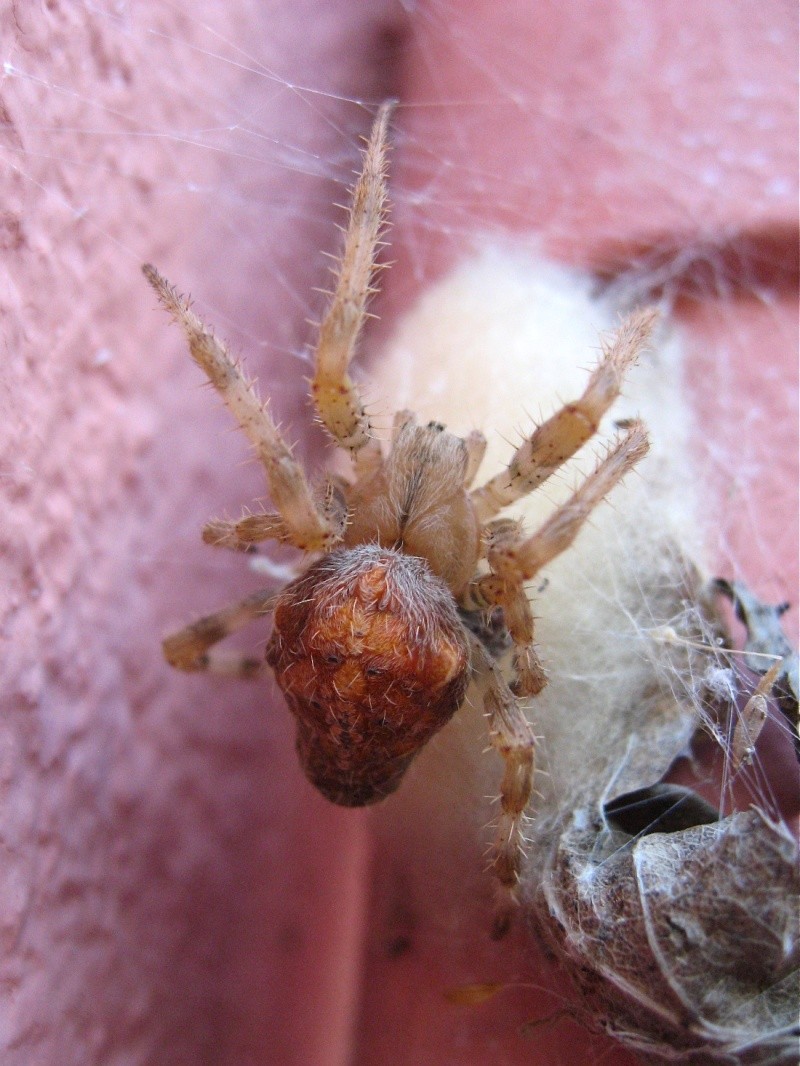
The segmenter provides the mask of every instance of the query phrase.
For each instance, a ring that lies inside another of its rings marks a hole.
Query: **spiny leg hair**
[[[281,516],[273,513],[246,514],[237,520],[214,519],[205,524],[202,533],[202,540],[209,545],[228,548],[237,551],[253,551],[255,545],[268,539],[272,539],[287,543],[293,543],[290,531]],[[335,529],[344,531],[347,514],[347,507],[345,499],[335,480],[329,476],[324,483],[322,490],[314,493],[314,498],[326,521]]]
[[[192,356],[224,401],[254,447],[265,470],[273,503],[278,513],[269,517],[275,520],[266,532],[267,537],[278,532],[280,538],[306,551],[329,550],[343,537],[344,521],[336,521],[318,503],[301,466],[293,457],[271,417],[267,406],[259,398],[252,383],[246,379],[240,364],[232,360],[226,348],[192,311],[190,304],[152,265],[146,264],[142,270],[162,304],[184,331]]]
[[[264,659],[231,652],[212,651],[215,645],[259,617],[267,614],[273,609],[276,598],[274,593],[262,589],[251,594],[241,601],[201,618],[167,637],[163,642],[164,657],[173,667],[186,671],[206,671],[221,675],[253,678],[265,672],[266,664]]]
[[[521,705],[509,688],[499,669],[478,639],[471,639],[475,679],[482,690],[490,743],[504,761],[504,771],[500,788],[500,814],[496,830],[493,852],[492,869],[507,895],[505,903],[510,903],[519,881],[523,855],[522,823],[532,790],[534,774],[535,736]]]
[[[622,439],[613,447],[581,485],[536,532],[525,538],[519,523],[513,520],[497,520],[486,527],[487,556],[490,572],[473,580],[461,601],[469,609],[491,610],[495,607],[503,607],[506,624],[515,647],[514,660],[516,677],[512,687],[519,697],[535,695],[546,685],[546,676],[533,646],[534,634],[533,617],[524,587],[541,569],[569,548],[583,525],[597,506],[631,468],[643,458],[648,449],[647,435],[642,422],[634,421]]]
[[[625,374],[635,362],[647,342],[658,314],[653,307],[635,312],[625,319],[610,342],[603,342],[603,357],[591,375],[587,387],[579,400],[563,407],[534,431],[516,451],[507,468],[470,494],[479,518],[483,523],[494,517],[499,511],[533,491],[596,434],[601,419],[619,394]]]
[[[513,537],[501,537],[488,546],[487,559],[492,572],[512,582],[528,582],[545,566],[569,548],[588,517],[616,485],[647,453],[649,446],[647,434],[643,423],[637,420],[630,424],[621,440],[613,446],[580,486],[537,531],[526,538],[520,533]]]
[[[320,419],[339,446],[354,454],[368,445],[374,449],[377,445],[370,433],[370,424],[358,391],[347,373],[367,312],[367,304],[374,291],[372,282],[376,267],[375,258],[385,224],[386,206],[387,136],[392,104],[386,103],[380,108],[364,153],[362,169],[353,191],[343,251],[336,270],[336,282],[329,307],[321,323],[315,357],[315,373],[311,383],[311,394]]]

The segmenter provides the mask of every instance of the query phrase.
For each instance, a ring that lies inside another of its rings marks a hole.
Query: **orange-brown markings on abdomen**
[[[422,560],[371,544],[337,551],[321,559],[282,593],[275,611],[275,626],[267,650],[267,659],[298,723],[298,749],[304,770],[312,783],[334,802],[354,807],[374,802],[394,791],[415,754],[449,719],[462,703],[469,676],[470,647],[449,591]]]

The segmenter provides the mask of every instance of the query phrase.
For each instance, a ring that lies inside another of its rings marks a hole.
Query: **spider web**
[[[618,4],[603,28],[576,12],[571,33],[542,13],[532,42],[519,36],[515,5],[501,5],[488,25],[475,5],[446,2],[336,6],[312,4],[119,3],[13,4],[3,15],[0,135],[5,191],[0,214],[4,372],[0,381],[0,480],[6,499],[0,525],[5,719],[2,762],[7,953],[2,1011],[10,1061],[157,1061],[157,1044],[176,1061],[379,1062],[378,1029],[402,1026],[412,1057],[428,1030],[444,1061],[576,1061],[563,1032],[537,1031],[536,1049],[516,1032],[532,1010],[522,988],[472,1014],[442,1015],[440,986],[487,975],[534,985],[524,944],[496,953],[475,941],[471,880],[456,890],[461,919],[438,916],[430,928],[403,858],[413,861],[413,830],[377,830],[382,871],[369,873],[369,821],[332,811],[306,791],[292,762],[290,722],[263,714],[263,696],[204,679],[165,679],[156,648],[159,633],[252,588],[253,574],[198,544],[198,529],[212,512],[233,514],[263,493],[261,475],[154,308],[138,266],[153,259],[244,357],[304,458],[319,464],[325,447],[321,432],[306,430],[305,378],[341,210],[375,105],[397,94],[391,270],[360,360],[378,426],[387,427],[396,402],[368,385],[382,343],[427,288],[486,247],[575,267],[612,303],[656,298],[684,329],[686,392],[706,563],[774,603],[797,600],[797,260],[794,21],[778,3],[748,17],[753,46],[742,63],[740,19],[702,8],[685,21],[671,13],[659,28],[637,5]],[[422,920],[433,974],[363,965],[363,936],[403,967]],[[547,411],[538,395],[522,394],[505,430],[510,436]],[[752,789],[768,810],[775,804],[757,756]],[[625,1061],[623,1052],[589,1042],[585,1061]],[[445,779],[439,802],[448,810],[462,803],[458,782]],[[409,368],[398,386],[424,408],[427,401]],[[305,858],[287,860],[296,840],[306,843]],[[783,623],[797,641],[795,605]]]

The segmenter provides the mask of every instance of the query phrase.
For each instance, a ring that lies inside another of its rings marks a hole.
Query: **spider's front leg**
[[[258,516],[262,525],[249,529],[250,543],[272,536],[307,551],[328,551],[340,540],[344,532],[345,516],[325,507],[315,496],[302,468],[281,436],[265,404],[259,398],[252,383],[245,377],[240,364],[232,360],[225,346],[193,312],[189,303],[152,265],[146,264],[142,270],[164,306],[184,331],[193,358],[205,373],[228,407],[254,447],[265,470],[273,503],[278,514]],[[224,536],[241,541],[244,535],[235,529],[236,523],[219,523],[216,528],[217,543],[224,543]]]
[[[518,534],[497,537],[494,543],[490,544],[487,557],[491,571],[512,585],[529,581],[543,568],[569,548],[587,519],[608,494],[646,454],[649,448],[648,437],[643,424],[638,420],[631,423],[622,439],[612,448],[580,486],[537,531],[527,537]]]
[[[362,450],[379,454],[378,443],[371,437],[369,420],[357,389],[347,373],[367,312],[367,303],[374,290],[372,283],[376,267],[375,258],[384,226],[386,207],[386,166],[388,125],[392,104],[384,104],[379,110],[364,155],[362,169],[354,189],[342,256],[338,264],[336,282],[329,307],[321,323],[315,355],[315,373],[311,383],[311,394],[320,419],[337,443],[354,456]],[[359,462],[368,462],[372,460],[360,455]]]

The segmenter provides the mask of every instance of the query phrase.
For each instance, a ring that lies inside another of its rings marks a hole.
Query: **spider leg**
[[[278,513],[265,513],[245,516],[238,520],[214,519],[204,525],[202,532],[202,540],[211,546],[228,548],[235,551],[250,551],[254,545],[271,538],[283,542],[289,540],[287,527]]]
[[[487,558],[493,576],[499,576],[504,582],[517,585],[530,580],[545,566],[562,553],[571,545],[587,518],[631,468],[643,458],[649,447],[646,431],[642,423],[636,420],[628,428],[621,440],[611,449],[579,487],[536,532],[526,538],[521,532],[489,539]],[[477,578],[477,596],[484,578]],[[488,591],[492,586],[487,582],[485,587]]]
[[[603,357],[591,376],[586,389],[578,401],[566,405],[536,429],[515,453],[506,469],[472,492],[471,498],[482,523],[493,517],[505,507],[531,492],[569,459],[596,433],[600,420],[619,394],[625,374],[636,361],[647,341],[657,317],[657,311],[651,307],[632,314],[623,322],[610,343],[604,343]]]
[[[487,440],[484,434],[474,429],[464,438],[468,459],[464,482],[464,487],[469,488],[474,480],[485,454],[487,446]]]
[[[560,507],[542,527],[529,537],[525,537],[518,521],[500,519],[485,528],[487,559],[491,572],[473,579],[461,599],[461,604],[468,609],[490,610],[495,607],[502,607],[507,628],[515,646],[514,653],[515,678],[512,687],[517,696],[535,696],[548,682],[534,646],[534,620],[524,586],[538,571],[568,548],[591,513],[606,495],[647,451],[648,443],[643,425],[635,421],[622,439],[606,456],[572,496]]]
[[[271,539],[286,543],[294,543],[291,532],[285,520],[277,513],[245,514],[239,520],[213,519],[205,525],[202,532],[202,540],[211,546],[223,547],[237,551],[250,551],[255,544]],[[326,481],[322,492],[315,494],[317,504],[325,520],[334,528],[344,530],[347,514],[345,497],[338,479],[329,477]]]
[[[501,606],[505,625],[514,645],[514,678],[511,687],[516,696],[529,697],[537,695],[547,685],[547,677],[534,645],[534,619],[530,603],[522,580],[507,579],[490,572],[472,582],[461,599],[461,606],[469,610],[479,610],[487,612]],[[519,536],[518,523],[512,523],[514,529],[489,533],[488,543],[491,551],[501,536],[511,537],[514,544]]]
[[[273,593],[263,589],[249,595],[244,600],[203,617],[165,638],[162,645],[166,660],[174,667],[186,671],[207,671],[224,675],[251,679],[266,671],[266,663],[264,659],[241,654],[212,651],[212,647],[228,636],[236,632],[258,617],[271,611],[277,596]]]
[[[473,665],[483,690],[484,703],[491,745],[504,761],[504,772],[500,789],[501,812],[496,831],[492,869],[507,895],[505,902],[506,906],[513,901],[513,894],[519,881],[523,854],[522,824],[533,786],[534,766],[535,736],[519,702],[507,685],[500,671],[477,638],[472,638]]]
[[[336,282],[329,307],[321,323],[315,357],[315,373],[311,383],[311,394],[320,419],[339,445],[354,454],[371,442],[369,421],[359,394],[347,373],[361,329],[367,316],[366,306],[373,291],[372,282],[376,267],[375,256],[384,227],[386,204],[387,133],[392,104],[384,104],[378,112],[363,158],[362,170],[354,188],[343,252],[338,265]]]
[[[345,522],[337,523],[318,505],[301,465],[296,462],[271,417],[267,407],[259,398],[251,382],[247,380],[240,364],[232,360],[226,348],[192,311],[189,303],[151,265],[146,264],[142,270],[164,306],[184,330],[192,356],[217,390],[254,447],[265,470],[272,498],[285,531],[284,539],[303,550],[330,550],[341,538]]]

